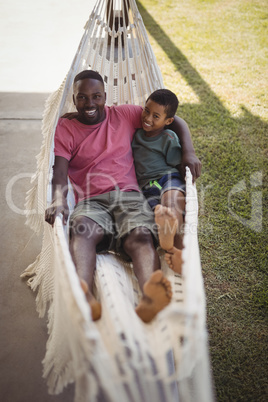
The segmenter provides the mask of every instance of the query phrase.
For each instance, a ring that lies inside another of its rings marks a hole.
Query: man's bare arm
[[[63,216],[63,223],[66,225],[69,213],[69,210],[67,202],[68,186],[68,169],[69,161],[63,157],[57,156],[56,155],[53,169],[52,188],[52,202],[50,206],[46,209],[45,214],[45,220],[53,226],[56,218],[61,212]]]
[[[182,148],[182,158],[180,166],[180,171],[183,177],[185,177],[185,169],[187,165],[189,167],[193,177],[194,182],[201,174],[201,164],[200,160],[196,156],[191,137],[190,131],[187,124],[184,120],[177,116],[175,116],[173,123],[167,127],[172,130],[178,135]]]
[[[66,119],[71,120],[78,117],[79,113],[78,115],[78,112],[68,112],[61,116],[61,118],[68,118]]]

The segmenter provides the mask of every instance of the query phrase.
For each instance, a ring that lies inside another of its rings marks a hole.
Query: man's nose
[[[94,106],[94,102],[93,98],[87,98],[86,101],[85,105],[87,106],[85,107],[90,107]]]

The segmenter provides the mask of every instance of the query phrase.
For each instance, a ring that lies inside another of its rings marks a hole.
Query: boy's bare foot
[[[176,216],[170,208],[164,206],[159,204],[155,209],[155,221],[158,226],[158,230],[159,240],[160,246],[165,250],[171,249],[174,245],[174,237],[177,231],[178,225],[178,221]]]
[[[89,291],[87,283],[82,279],[80,277],[80,282],[82,289],[84,292],[87,300],[90,306],[91,310],[92,320],[95,321],[101,318],[101,305]]]
[[[177,247],[172,247],[171,249],[167,250],[167,252],[165,255],[165,259],[169,267],[175,272],[179,274],[181,274],[182,270],[182,250],[175,248]]]
[[[172,292],[171,285],[168,279],[165,278],[161,270],[158,270],[153,273],[148,281],[144,285],[143,289],[144,295],[141,300],[139,304],[136,308],[136,312],[143,322],[149,323],[157,314],[160,311],[166,307],[170,303],[172,296]]]

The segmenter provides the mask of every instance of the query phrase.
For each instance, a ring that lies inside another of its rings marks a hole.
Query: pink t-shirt
[[[55,137],[55,156],[60,156],[66,158],[69,162],[68,175],[74,187],[75,192],[76,202],[101,194],[114,190],[117,186],[123,191],[139,191],[134,165],[132,153],[131,144],[136,129],[141,127],[141,114],[142,108],[138,106],[128,105],[122,105],[110,107],[105,106],[106,117],[104,121],[95,125],[87,125],[80,123],[77,119],[70,120],[60,118],[56,128]]]

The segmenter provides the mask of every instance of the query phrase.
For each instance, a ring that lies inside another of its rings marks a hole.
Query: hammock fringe
[[[47,382],[49,393],[58,395],[69,383],[75,383],[75,402],[85,401],[138,402],[176,402],[209,402],[213,400],[208,356],[205,299],[197,235],[197,219],[198,207],[196,190],[192,183],[192,177],[188,167],[186,175],[186,215],[183,256],[183,272],[181,276],[170,270],[160,252],[162,270],[171,283],[174,295],[171,303],[149,325],[141,322],[135,312],[135,307],[142,296],[131,266],[112,254],[98,255],[95,282],[96,297],[102,302],[102,319],[93,323],[68,247],[68,227],[64,227],[59,216],[53,228],[44,222],[45,208],[51,200],[51,182],[54,159],[54,135],[58,118],[65,113],[74,111],[72,99],[72,84],[75,75],[86,68],[97,70],[104,78],[108,105],[127,103],[142,105],[153,90],[165,87],[141,17],[134,0],[98,0],[85,26],[85,30],[69,72],[58,90],[51,94],[46,103],[42,127],[43,139],[40,152],[37,156],[37,172],[32,178],[32,187],[26,198],[26,222],[36,233],[43,232],[42,250],[35,260],[22,274],[33,291],[37,291],[36,308],[41,318],[47,313],[48,321],[48,338],[43,365],[43,375]],[[74,204],[73,195],[70,187],[68,202],[71,211]]]

